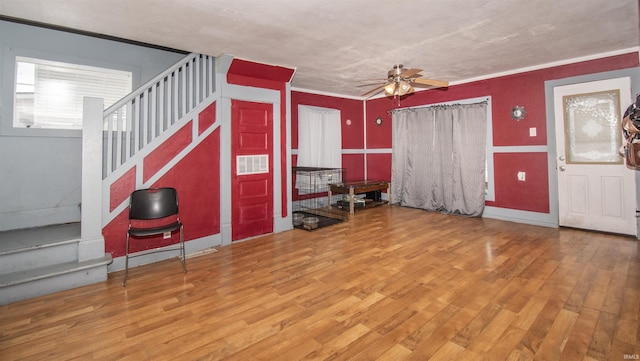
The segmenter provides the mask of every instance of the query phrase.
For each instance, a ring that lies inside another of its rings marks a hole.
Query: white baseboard
[[[187,241],[186,240],[185,245],[186,258],[190,258],[202,255],[206,253],[214,252],[213,248],[221,245],[221,239],[219,234],[217,234],[193,240]],[[129,268],[135,267],[177,257],[179,251],[175,250],[173,251],[159,252],[147,254],[135,257],[129,259]],[[108,273],[119,271],[125,269],[125,257],[121,256],[113,259],[113,262],[108,267]]]

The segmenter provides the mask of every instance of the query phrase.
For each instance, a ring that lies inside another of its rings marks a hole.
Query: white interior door
[[[624,158],[618,151],[623,144],[623,140],[620,122],[627,105],[631,102],[629,78],[618,78],[606,80],[554,87],[554,102],[558,171],[559,225],[564,226],[632,235],[637,235],[635,212],[635,172],[625,167]]]

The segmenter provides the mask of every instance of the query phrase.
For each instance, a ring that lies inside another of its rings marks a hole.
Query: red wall
[[[639,66],[638,53],[630,53],[622,55],[527,72],[454,86],[447,88],[415,93],[400,99],[400,108],[454,101],[463,99],[490,96],[492,100],[493,146],[547,146],[546,131],[545,81]],[[549,193],[547,153],[494,153],[494,162],[495,201],[486,203],[492,206],[545,213],[549,212]],[[398,107],[397,101],[388,97],[366,101],[367,141],[368,148],[391,148],[391,118],[388,111]],[[523,105],[527,111],[526,118],[519,122],[511,119],[510,110],[517,105]],[[386,160],[375,158],[377,168],[391,169],[391,157]],[[525,171],[527,175],[526,182],[518,182],[516,177],[517,171]],[[378,115],[385,119],[381,127],[371,126]],[[536,128],[537,136],[529,137],[529,130],[532,126]],[[368,162],[368,169],[374,167]]]
[[[382,153],[378,154],[367,154],[367,178],[370,180],[391,180],[391,161],[392,155],[389,153]]]
[[[220,141],[219,130],[216,130],[204,140],[184,158],[150,187],[171,187],[176,188],[179,197],[180,217],[184,225],[185,241],[192,240],[220,233],[220,203],[219,199],[220,189],[220,157]],[[125,244],[128,225],[128,207],[105,227],[103,231],[106,252],[111,252],[114,257],[124,256],[125,250]],[[178,242],[177,233],[170,239],[164,240],[160,237],[141,240],[132,243],[132,251],[145,250],[153,241],[156,245],[166,245]],[[134,189],[126,191],[130,193]]]
[[[387,150],[392,148],[392,131],[390,110],[394,109],[439,103],[488,96],[492,98],[493,146],[547,146],[546,111],[544,81],[627,68],[638,67],[639,61],[637,52],[621,55],[516,74],[412,94],[399,100],[387,97],[366,101],[366,119],[362,120],[363,115],[361,101],[297,92],[292,92],[292,148],[297,149],[297,104],[303,104],[340,109],[343,116],[343,149],[364,149],[366,132],[366,150],[378,149]],[[515,153],[494,153],[494,164],[495,201],[486,203],[491,206],[546,213],[550,210],[547,157],[546,153]],[[343,154],[343,161],[351,180],[363,179],[365,168],[368,179],[391,179],[391,154],[385,150],[380,153],[367,153],[365,162],[364,154]],[[517,105],[525,106],[527,112],[526,119],[518,122],[511,119],[510,110]],[[518,171],[527,172],[526,182],[518,182],[516,176]],[[531,127],[536,127],[537,137],[528,136]],[[375,124],[376,117],[382,117],[383,123],[379,126]],[[351,118],[352,126],[346,126],[345,120]]]
[[[547,153],[537,152],[539,153],[498,153],[494,154],[494,173],[495,199],[499,201],[499,207],[546,213],[549,213],[548,190],[549,190],[547,160]],[[526,173],[526,181],[517,181],[517,173],[521,171]]]

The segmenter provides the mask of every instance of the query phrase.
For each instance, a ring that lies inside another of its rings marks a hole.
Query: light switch
[[[517,173],[517,177],[518,181],[525,181],[526,179],[526,173],[522,171],[520,171]]]
[[[530,129],[529,127],[530,137],[533,137],[537,136],[537,129],[535,127],[531,127]]]

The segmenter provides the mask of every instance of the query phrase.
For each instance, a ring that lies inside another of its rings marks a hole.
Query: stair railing
[[[103,179],[105,179],[152,141],[160,136],[183,117],[215,92],[215,57],[199,54],[190,54],[172,67],[160,74],[126,97],[104,111],[103,146]]]

